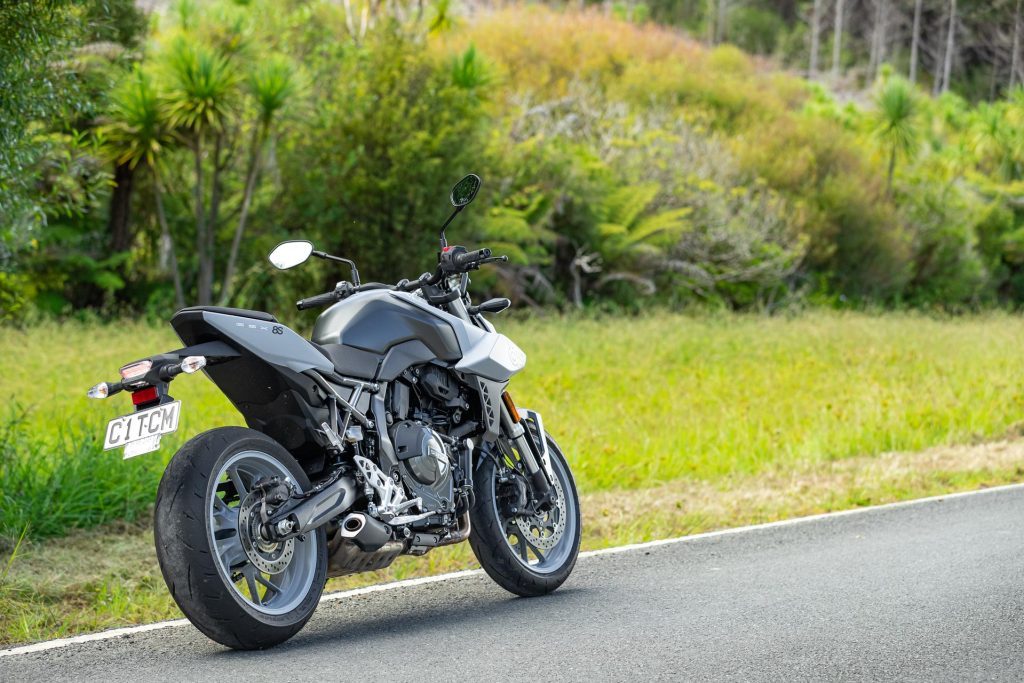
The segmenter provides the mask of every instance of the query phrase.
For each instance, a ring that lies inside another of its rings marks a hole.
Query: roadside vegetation
[[[634,311],[649,306],[774,310],[805,302],[838,307],[874,305],[962,311],[994,306],[1017,307],[1024,299],[1020,186],[1024,179],[1024,90],[1015,84],[988,101],[968,101],[950,91],[935,98],[883,63],[860,90],[835,92],[725,43],[710,49],[694,38],[628,13],[514,5],[495,10],[454,3],[335,3],[324,0],[178,1],[147,19],[127,0],[56,1],[48,14],[0,12],[3,25],[54,34],[11,72],[24,76],[5,105],[10,154],[0,155],[0,235],[0,319],[24,324],[50,316],[147,314],[159,318],[183,301],[286,310],[299,297],[332,286],[339,273],[321,264],[282,276],[263,267],[265,253],[283,237],[308,237],[324,249],[356,259],[364,276],[386,282],[417,274],[430,266],[436,228],[445,216],[445,194],[455,179],[472,169],[486,181],[480,199],[453,227],[453,240],[510,254],[510,264],[479,274],[476,290],[508,295],[523,306]]]

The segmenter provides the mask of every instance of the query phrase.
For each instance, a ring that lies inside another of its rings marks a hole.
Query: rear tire
[[[574,480],[566,460],[554,440],[548,437],[549,456],[563,497],[564,505],[561,510],[563,526],[558,542],[547,548],[552,539],[530,538],[535,543],[546,546],[538,549],[526,542],[524,534],[513,519],[503,516],[503,508],[507,508],[507,494],[497,480],[505,467],[488,456],[482,456],[474,474],[475,503],[470,512],[472,529],[469,541],[476,557],[487,574],[504,589],[523,597],[540,596],[556,590],[568,577],[574,568],[579,550],[581,535],[580,507]],[[514,545],[510,540],[510,534],[518,536],[519,544]]]
[[[277,574],[259,573],[242,548],[225,554],[224,543],[232,537],[231,513],[235,514],[234,534],[242,535],[237,526],[241,497],[223,467],[235,462],[249,462],[247,471],[236,465],[234,473],[245,488],[262,475],[288,476],[300,489],[307,490],[311,483],[295,459],[279,444],[260,432],[235,426],[210,430],[191,439],[173,457],[164,474],[158,490],[154,523],[157,558],[170,593],[187,618],[208,637],[230,648],[246,650],[269,648],[288,639],[303,627],[316,608],[326,580],[327,553],[325,531],[321,528],[289,546],[289,566]],[[276,594],[264,583],[257,586],[255,579],[279,584]],[[218,515],[222,521],[215,532],[212,520]],[[279,596],[280,610],[270,607]],[[246,598],[255,590],[256,598]],[[232,575],[243,577],[232,581]],[[245,589],[236,587],[242,581]]]

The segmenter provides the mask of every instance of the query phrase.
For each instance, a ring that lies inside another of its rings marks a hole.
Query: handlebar
[[[452,258],[452,263],[455,267],[460,268],[477,261],[481,261],[490,257],[492,252],[488,247],[470,252],[462,252],[454,254]]]
[[[388,289],[406,292],[411,292],[422,288],[437,285],[447,276],[478,268],[482,264],[508,260],[507,256],[491,257],[492,251],[489,247],[473,251],[455,251],[448,257],[443,256],[436,271],[432,274],[426,272],[414,280],[403,280],[396,285],[388,285],[380,283],[369,283],[359,286],[354,286],[346,282],[340,283],[335,290],[303,299],[297,302],[296,306],[300,310],[330,305],[355,293],[372,290]]]
[[[296,305],[299,310],[303,310],[332,304],[340,299],[339,289],[334,291],[320,294],[298,301]]]

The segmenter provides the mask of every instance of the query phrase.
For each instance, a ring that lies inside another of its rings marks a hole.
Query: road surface
[[[439,582],[365,594],[324,603],[302,633],[284,645],[267,652],[233,652],[216,645],[188,625],[31,653],[0,657],[0,681],[92,680],[97,681],[356,681],[651,680],[1024,680],[1024,486],[1007,489],[833,516],[582,558],[570,580],[556,594],[540,599],[513,599],[479,573]]]

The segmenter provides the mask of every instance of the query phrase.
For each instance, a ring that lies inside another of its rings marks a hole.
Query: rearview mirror
[[[277,268],[282,270],[291,268],[305,262],[309,258],[312,253],[314,248],[311,242],[304,240],[297,241],[285,241],[276,246],[269,255],[269,261]]]
[[[481,186],[481,180],[476,174],[469,174],[459,181],[452,189],[450,198],[453,206],[457,208],[462,208],[472,202]]]

